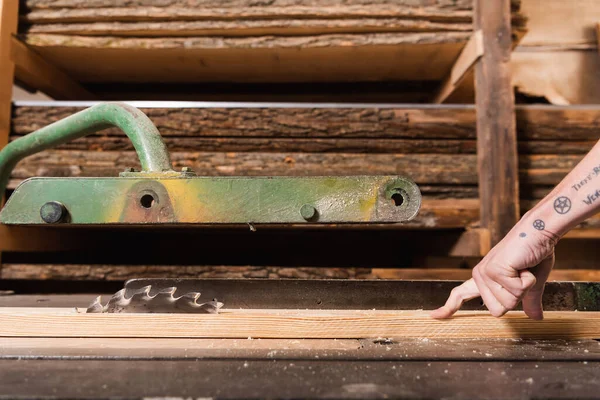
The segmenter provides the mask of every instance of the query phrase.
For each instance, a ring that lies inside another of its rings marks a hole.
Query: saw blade
[[[130,297],[126,297],[126,288],[122,289],[113,295],[106,305],[102,305],[101,296],[98,296],[87,308],[87,313],[214,313],[218,313],[219,309],[223,307],[223,303],[214,299],[208,302],[202,303],[197,303],[201,293],[197,292],[190,292],[181,296],[175,297],[176,287],[163,288],[154,295],[150,294],[152,286],[146,286],[130,292]]]

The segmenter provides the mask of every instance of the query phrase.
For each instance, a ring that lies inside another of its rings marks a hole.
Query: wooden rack
[[[486,1],[474,0],[472,29],[444,34],[447,39],[437,44],[427,43],[427,33],[408,34],[401,40],[392,34],[371,36],[373,43],[354,54],[339,52],[339,60],[356,57],[355,70],[344,70],[342,75],[367,78],[362,58],[374,54],[369,62],[404,64],[393,73],[406,79],[436,79],[440,83],[429,100],[437,105],[379,106],[299,105],[295,107],[259,106],[143,108],[165,137],[177,167],[192,166],[200,174],[293,174],[322,173],[326,168],[336,174],[360,173],[364,165],[371,174],[404,172],[420,183],[426,197],[420,217],[404,229],[434,233],[450,246],[441,246],[438,255],[480,258],[488,252],[548,188],[556,184],[597,141],[596,123],[598,107],[515,106],[509,63],[511,51],[524,32],[520,21],[515,28],[511,0]],[[58,27],[51,24],[36,26],[25,33],[19,33],[18,0],[0,0],[0,145],[76,111],[83,106],[39,106],[11,103],[12,84],[17,80],[58,100],[103,100],[107,94],[89,89],[98,81],[150,82],[160,80],[159,74],[170,68],[173,81],[184,78],[205,82],[213,73],[229,79],[247,73],[250,83],[265,72],[235,65],[219,71],[218,65],[197,69],[205,57],[226,57],[216,46],[213,53],[198,49],[199,43],[182,45],[172,22],[156,27],[174,38],[153,52],[140,50],[124,58],[132,41],[151,41],[155,38],[135,38],[136,30],[126,23],[109,25],[110,15],[103,16],[107,25]],[[69,175],[69,165],[78,165],[89,174],[111,175],[137,163],[129,154],[130,148],[115,131],[62,146],[67,153],[45,152],[22,162],[16,169],[10,188],[28,176],[47,174]],[[3,251],[41,251],[103,247],[102,241],[94,232],[83,234],[62,230],[52,235],[2,227],[0,245]],[[231,38],[224,37],[225,46],[247,56],[249,65],[259,65],[261,58],[278,57],[282,64],[294,62],[292,39],[283,36],[278,44],[283,50],[275,55],[272,42],[253,53]],[[591,239],[600,237],[597,218],[592,219],[566,237]],[[120,38],[101,52],[95,52],[90,43],[105,40],[98,36],[107,31],[119,31]],[[227,22],[213,26],[186,25],[178,32],[227,32]],[[465,93],[474,93],[475,106],[441,104]],[[321,42],[301,53],[304,60],[322,56]],[[60,17],[39,12],[27,17],[26,22]],[[277,33],[278,26],[249,27],[263,34]],[[93,16],[75,10],[70,18],[85,21]],[[326,37],[343,49],[347,36]],[[192,161],[183,150],[191,148],[203,149]],[[77,36],[81,30],[95,30],[89,37]],[[39,170],[38,163],[53,164],[53,169]],[[256,169],[256,159],[269,159],[260,168]],[[273,74],[273,81],[284,81],[289,77]],[[65,45],[69,39],[78,42],[77,49]],[[313,75],[302,79],[325,80],[325,76]],[[567,141],[562,133],[566,128],[572,132]],[[294,125],[287,132],[284,124]],[[141,63],[148,66],[136,71]]]

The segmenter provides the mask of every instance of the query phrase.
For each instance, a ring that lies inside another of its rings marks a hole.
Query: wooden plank
[[[323,139],[345,138],[366,139],[382,138],[395,139],[436,139],[475,140],[475,113],[472,106],[428,106],[410,105],[391,108],[363,107],[350,107],[346,108],[330,107],[283,108],[273,105],[272,107],[174,108],[140,108],[154,123],[165,138],[174,137],[298,138]],[[53,106],[51,102],[47,107],[16,105],[13,114],[13,131],[16,136],[26,134],[80,111],[86,107],[67,107]],[[591,110],[586,117],[564,111],[553,118],[549,117],[538,125],[535,121],[543,119],[546,114],[530,111],[523,117],[528,128],[525,132],[542,130],[540,139],[551,139],[554,126],[563,127],[571,121],[572,129],[579,127],[585,134],[595,125]],[[108,136],[123,136],[119,130],[111,129],[102,132]]]
[[[409,176],[419,185],[457,185],[458,194],[462,191],[461,185],[477,185],[476,156],[472,154],[423,154],[349,153],[244,152],[234,153],[185,151],[187,152],[171,152],[171,158],[175,168],[190,167],[200,176],[309,176],[332,175],[393,175],[397,174]],[[98,151],[48,150],[28,157],[18,164],[13,171],[9,188],[13,188],[24,179],[35,176],[46,177],[115,177],[127,167],[141,168],[135,151]],[[580,154],[575,155],[523,155],[519,157],[519,167],[518,172],[523,185],[556,185],[584,156]],[[431,186],[433,192],[436,186]],[[453,197],[450,193],[446,197]]]
[[[354,154],[332,153],[244,153],[193,152],[171,152],[171,159],[176,170],[188,165],[200,175],[219,175],[226,176],[243,175],[247,176],[276,175],[287,176],[396,174],[407,175],[420,184],[455,184],[472,185],[477,183],[477,174],[474,168],[476,160],[475,155],[411,154]],[[99,152],[51,150],[33,155],[19,163],[13,171],[12,179],[22,179],[32,176],[116,176],[127,167],[140,167],[136,152]]]
[[[235,38],[207,37],[179,38],[138,38],[98,37],[46,34],[23,34],[22,39],[46,59],[66,71],[79,82],[144,82],[156,81],[165,83],[216,82],[342,82],[394,80],[441,80],[470,35],[468,32],[424,32],[419,33],[384,33],[319,35],[311,36],[264,36]],[[240,69],[233,60],[244,59],[246,68]]]
[[[441,84],[440,88],[432,101],[438,104],[442,103],[451,96],[455,89],[458,87],[469,71],[484,53],[483,40],[483,35],[481,30],[477,30],[472,35],[452,67],[451,71]]]
[[[52,9],[73,8],[84,8],[123,7],[123,3],[116,3],[111,0],[63,0],[59,1],[53,0],[26,0],[27,9]],[[413,8],[417,10],[422,7],[431,7],[433,3],[435,9],[442,8],[448,8],[453,11],[458,10],[469,10],[472,6],[469,0],[437,0],[436,4],[428,0],[397,0],[394,4],[408,9]],[[231,13],[239,13],[238,8],[248,8],[257,7],[261,9],[264,7],[271,6],[271,3],[261,3],[257,5],[253,0],[231,0],[226,3],[218,0],[202,0],[202,4],[212,8],[219,8],[219,6]],[[188,0],[170,0],[167,2],[159,0],[131,0],[126,3],[127,6],[136,7],[161,7],[165,8],[174,7],[186,7],[190,4]],[[347,4],[359,6],[366,8],[372,4],[383,5],[389,5],[390,3],[384,0],[373,0],[333,1],[329,0],[326,5],[338,8]],[[323,6],[323,2],[319,0],[287,0],[286,2],[291,8],[301,6],[312,7]],[[512,0],[512,9],[518,9],[521,3],[517,0]],[[279,7],[280,3],[276,3],[272,6]],[[340,10],[345,10],[344,6]],[[434,5],[439,4],[439,7]]]
[[[380,337],[405,338],[479,338],[558,339],[594,339],[600,337],[600,312],[546,312],[544,321],[533,321],[520,312],[509,312],[503,319],[494,318],[486,312],[468,311],[460,312],[450,320],[433,320],[427,311],[330,311],[224,310],[217,315],[211,314],[198,315],[182,314],[87,314],[74,309],[4,308],[0,310],[0,337],[88,337],[243,338],[372,338]]]
[[[114,21],[93,21],[81,23],[67,23],[35,24],[29,27],[27,32],[33,34],[55,34],[93,36],[146,37],[187,37],[204,36],[227,37],[239,37],[279,35],[293,36],[347,33],[418,32],[466,32],[471,31],[471,24],[463,22],[456,23],[448,22],[431,21],[424,19],[388,18],[353,18],[335,19],[309,18],[230,20],[156,21],[149,22],[141,21],[126,22]]]
[[[242,138],[238,137],[224,138],[200,137],[165,137],[164,141],[170,152],[184,152],[194,148],[212,152],[289,152],[312,153],[380,153],[443,154],[474,154],[476,150],[476,140],[379,139],[355,138],[348,139],[340,138],[326,139],[316,138],[312,139],[306,138]],[[133,151],[134,147],[129,139],[123,135],[111,136],[99,134],[76,140],[56,147],[61,150],[96,151]],[[543,142],[539,144],[528,144],[523,146],[525,150],[532,150],[541,154],[548,154],[547,150],[562,142]],[[565,153],[586,154],[591,147],[589,142],[575,142],[566,148],[571,151]],[[11,136],[11,141],[21,136]]]
[[[165,136],[164,141],[170,151],[177,152],[183,152],[195,149],[212,152],[290,152],[313,153],[392,153],[432,154],[476,154],[476,140],[414,139],[391,139],[343,138],[273,138],[219,137],[173,137]],[[133,151],[134,147],[129,139],[122,135],[97,134],[69,142],[56,147],[59,150],[96,151]],[[587,154],[596,142],[595,140],[577,141],[570,141],[554,140],[550,141],[518,141],[519,154],[538,154],[543,155],[556,153],[560,147],[560,154]],[[10,135],[10,141],[18,139],[21,135]]]
[[[281,108],[275,105],[271,107],[175,108],[140,108],[157,126],[163,137],[241,138],[370,139],[476,140],[476,117],[474,108],[470,105],[432,106],[408,105],[393,107],[350,107],[346,108],[330,107]],[[596,142],[600,137],[597,128],[599,122],[600,106],[551,106],[517,105],[516,111],[518,139],[530,147],[538,145],[545,146],[545,154],[553,154],[549,149],[559,140],[564,147],[578,141],[582,149],[588,143]],[[12,118],[12,134],[24,135],[80,111],[86,107],[72,107],[58,106],[50,103],[46,106],[34,106],[18,105],[14,107]],[[118,129],[102,131],[102,137],[125,137]]]
[[[477,0],[475,4],[474,30],[482,30],[485,52],[475,67],[476,86],[479,187],[480,193],[482,227],[489,228],[492,245],[497,244],[519,219],[519,182],[517,162],[517,147],[514,97],[511,84],[510,57],[512,42],[510,16],[510,1],[506,0],[493,1]]]
[[[125,4],[112,2],[83,2],[77,0],[56,2],[24,2],[27,6],[21,16],[23,22],[32,26],[48,24],[76,24],[98,22],[136,22],[187,21],[235,21],[242,27],[247,20],[284,20],[301,19],[308,21],[315,19],[329,19],[334,23],[339,19],[349,20],[362,18],[377,19],[394,18],[419,21],[428,21],[442,23],[461,23],[470,24],[472,17],[472,1],[466,0],[433,3],[425,0],[411,1],[402,0],[391,3],[383,0],[364,2],[329,1],[325,3],[302,0],[287,1],[284,5],[278,2],[257,4],[251,1],[222,2],[214,1],[202,1],[202,8],[191,7],[182,1],[157,2],[153,1],[131,1]],[[515,26],[523,26],[525,22],[519,11],[520,7],[518,0],[512,0],[512,8]],[[359,29],[360,25],[354,28]]]
[[[284,7],[278,3],[265,3],[257,4],[251,1],[240,1],[224,3],[219,1],[203,1],[203,8],[194,8],[182,1],[171,1],[167,3],[152,1],[131,1],[126,4],[120,4],[113,1],[87,1],[71,0],[58,3],[51,1],[26,1],[27,9],[22,15],[22,20],[28,24],[63,23],[98,21],[140,21],[163,20],[202,20],[207,19],[240,20],[254,18],[288,18],[292,17],[313,18],[318,17],[339,18],[362,17],[380,18],[391,17],[410,17],[455,22],[469,22],[472,16],[470,0],[463,0],[438,6],[428,1],[397,1],[392,4],[384,0],[361,3],[323,2],[301,1],[288,1]]]
[[[94,95],[88,91],[62,71],[44,59],[16,38],[12,36],[11,45],[11,57],[12,61],[15,65],[15,72],[16,78],[30,87],[41,91],[53,98],[57,100],[72,100],[95,99]]]

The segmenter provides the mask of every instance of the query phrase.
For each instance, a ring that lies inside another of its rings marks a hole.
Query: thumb
[[[523,309],[527,316],[533,319],[538,320],[544,319],[543,318],[542,297],[543,295],[545,284],[553,267],[555,259],[554,252],[537,266],[528,270],[521,271],[521,277],[524,282],[531,279],[533,274],[535,277],[535,284],[525,295],[522,301]]]

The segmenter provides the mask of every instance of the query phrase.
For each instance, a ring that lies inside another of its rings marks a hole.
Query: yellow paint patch
[[[187,179],[169,179],[160,181],[168,191],[174,212],[177,221],[193,222],[206,219],[207,211],[203,204],[201,191],[199,190],[200,186],[196,184],[192,184],[191,180]]]

